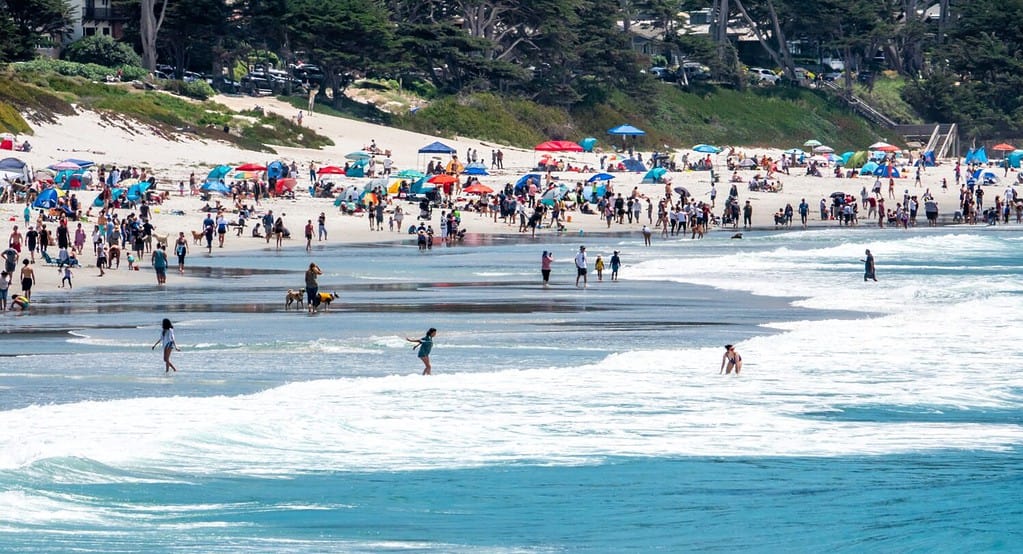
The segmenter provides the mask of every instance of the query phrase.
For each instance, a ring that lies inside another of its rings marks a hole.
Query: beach
[[[165,141],[110,129],[99,161],[152,167],[169,196],[152,215],[156,233],[188,236],[190,251],[183,276],[171,265],[166,286],[158,286],[148,258],[137,273],[121,268],[99,277],[88,248],[73,291],[60,288],[56,269],[39,263],[31,310],[0,317],[0,551],[304,552],[941,551],[1018,550],[1023,547],[1023,436],[1022,317],[1023,225],[947,225],[957,198],[939,188],[952,166],[927,169],[920,191],[930,188],[942,206],[943,226],[900,229],[819,220],[815,203],[839,189],[855,195],[874,180],[785,176],[781,193],[751,193],[741,185],[739,199],[755,204],[753,230],[713,229],[701,239],[655,234],[646,247],[639,223],[608,226],[595,215],[575,214],[564,230],[539,229],[535,238],[489,216],[463,212],[466,240],[421,251],[408,233],[370,230],[366,217],[341,215],[326,197],[264,200],[260,208],[283,214],[294,236],[281,247],[233,232],[209,253],[190,238],[205,216],[199,197],[179,196],[173,183],[218,164],[272,161],[268,157],[215,145]],[[438,139],[315,115],[304,119],[339,143],[324,154],[289,150],[280,159],[333,164],[370,142],[392,149],[397,168],[417,167],[417,148]],[[34,165],[89,153],[55,148],[88,148],[74,126],[97,124],[81,115],[38,130]],[[319,291],[339,298],[317,314],[285,304],[286,290],[301,289],[310,262],[320,266]],[[774,229],[773,212],[805,196],[811,206],[810,229]],[[535,163],[534,152],[506,149],[505,172],[481,180],[492,186],[514,181]],[[178,371],[168,375],[154,346],[163,317],[172,320],[180,352],[171,354]],[[709,202],[709,172],[670,172],[672,183]],[[616,174],[615,190],[659,197],[665,184],[639,184],[642,174]],[[329,235],[306,252],[300,229],[324,211]],[[420,338],[436,327],[430,377],[406,337]],[[623,259],[619,280],[598,279],[592,264],[618,251]],[[743,357],[742,374],[720,374],[726,343]],[[582,245],[588,253],[588,285],[577,288],[574,258]],[[21,206],[3,205],[3,230],[22,223]],[[540,253],[553,252],[551,286],[542,286]],[[875,255],[878,282],[864,280],[864,250]],[[240,107],[285,108],[265,99],[229,98]],[[717,201],[727,196],[729,173],[722,172]],[[445,140],[460,151],[487,145]],[[593,154],[572,154],[573,163],[595,163]],[[917,191],[910,175],[896,191]]]
[[[287,248],[305,248],[302,229],[310,219],[316,226],[321,211],[325,215],[328,241],[314,241],[315,248],[333,244],[415,240],[404,232],[372,231],[365,215],[342,216],[331,199],[309,197],[308,167],[345,164],[344,155],[376,143],[380,149],[391,150],[395,173],[402,169],[423,170],[429,161],[448,163],[449,156],[417,154],[419,148],[438,139],[456,149],[461,160],[471,148],[489,165],[492,151],[499,147],[504,154],[504,167],[478,179],[497,191],[535,169],[542,153],[458,138],[449,140],[321,114],[304,117],[304,124],[335,141],[335,145],[321,150],[278,148],[278,155],[245,151],[217,141],[196,141],[183,136],[177,141],[127,125],[111,125],[92,112],[84,112],[37,128],[32,153],[15,153],[38,170],[65,158],[87,159],[108,166],[143,168],[158,178],[157,188],[168,193],[167,201],[153,208],[151,218],[155,234],[176,238],[181,231],[189,238],[190,258],[216,256],[225,252],[258,250],[276,252],[262,240],[249,237],[249,226],[239,238],[232,227],[224,246],[209,254],[191,241],[192,232],[201,230],[205,214],[200,209],[220,199],[229,210],[229,220],[236,221],[229,199],[215,194],[209,204],[188,193],[181,197],[178,186],[194,173],[200,183],[215,165],[267,164],[275,159],[298,166],[295,200],[270,198],[255,206],[252,199],[242,200],[259,216],[268,209],[283,217],[294,238],[286,242]],[[809,207],[809,228],[839,226],[838,220],[820,220],[819,202],[840,190],[859,200],[862,188],[872,189],[875,178],[836,179],[824,169],[825,177],[807,176],[804,168],[792,168],[791,175],[780,174],[771,182],[783,185],[780,192],[750,192],[747,182],[764,171],[736,170],[742,182],[736,183],[740,205],[750,202],[754,232],[775,231],[775,213],[789,205],[796,211],[791,229],[799,229],[798,205],[805,199]],[[665,183],[641,184],[643,172],[616,172],[610,186],[627,198],[635,192],[653,204],[652,217],[644,204],[641,220],[608,227],[600,217],[572,211],[563,231],[540,229],[540,235],[584,236],[607,232],[640,235],[643,224],[653,228],[653,239],[686,243],[681,236],[663,237],[655,227],[658,201],[665,196]],[[959,203],[959,191],[954,185],[942,190],[942,178],[954,183],[953,167],[947,160],[942,166],[925,168],[918,186],[911,170],[895,181],[895,198],[889,198],[887,179],[882,191],[890,210],[906,194],[921,196],[928,190],[939,204],[942,223],[950,223]],[[95,256],[87,251],[81,261],[85,267],[74,275],[75,286],[120,285],[155,279],[152,274],[111,271],[101,278],[94,269]],[[710,171],[682,171],[666,173],[669,188],[684,187],[694,199],[711,204]],[[520,234],[517,220],[507,223],[479,213],[463,213],[461,228],[472,234]],[[295,108],[271,98],[220,96],[217,100],[238,111],[258,107],[292,118],[297,114]],[[719,215],[732,185],[723,154],[711,155],[719,180],[715,186],[714,214]],[[601,156],[621,160],[621,153],[558,153],[554,157],[577,167],[598,168]],[[24,234],[23,205],[0,204],[5,239],[16,223]],[[573,189],[596,171],[588,172],[554,172],[557,182]],[[739,157],[782,156],[781,149],[736,148]],[[387,208],[388,217],[400,204],[409,222],[419,215],[417,204],[393,200]],[[39,290],[52,290],[60,281],[56,271],[44,271],[39,271]],[[90,206],[98,191],[74,191],[84,206]],[[745,230],[727,224],[707,231],[733,234]],[[440,210],[434,210],[429,224],[440,234]],[[988,204],[1003,190],[1005,184],[989,187]],[[368,179],[344,178],[338,183],[363,186]],[[865,220],[866,209],[862,209],[858,227],[873,227],[877,222]],[[684,154],[695,160],[705,155],[693,152],[676,152],[679,162]],[[97,208],[91,219],[83,223],[90,236]],[[921,208],[917,225],[927,225]],[[1015,169],[1004,180],[1015,181]],[[134,210],[117,210],[122,217]],[[150,270],[148,258],[141,265]],[[174,275],[172,281],[189,278]]]

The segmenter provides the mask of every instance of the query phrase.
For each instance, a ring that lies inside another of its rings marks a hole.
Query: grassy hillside
[[[613,97],[605,104],[571,113],[518,99],[509,99],[487,94],[438,100],[415,113],[394,118],[395,125],[412,130],[445,136],[470,136],[483,140],[529,147],[550,138],[576,140],[592,135],[606,144],[614,139],[606,134],[607,129],[622,123],[630,123],[648,132],[639,142],[649,149],[663,146],[686,147],[699,143],[785,147],[799,146],[812,137],[839,150],[861,148],[882,136],[881,131],[821,93],[810,90],[781,87],[743,91],[713,88],[686,93],[675,86],[657,86],[646,98]]]
[[[173,140],[183,134],[231,142],[248,149],[268,151],[266,144],[318,148],[332,143],[329,138],[321,136],[280,116],[251,113],[236,114],[225,106],[212,102],[199,102],[161,92],[137,90],[126,84],[111,85],[77,77],[69,77],[46,72],[18,72],[0,75],[0,128],[9,132],[32,134],[26,118],[31,122],[53,122],[56,116],[74,114],[73,105],[100,113],[111,122],[124,118],[130,118]],[[222,131],[225,123],[232,129],[228,135]]]

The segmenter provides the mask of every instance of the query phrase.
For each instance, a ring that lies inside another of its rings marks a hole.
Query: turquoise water
[[[37,302],[33,314],[0,319],[0,551],[411,552],[710,551],[1020,551],[1023,547],[1022,408],[1021,237],[987,228],[962,231],[821,231],[658,243],[646,249],[636,237],[585,237],[591,257],[623,251],[622,280],[575,289],[571,259],[580,240],[523,244],[503,239],[420,254],[413,246],[374,245],[192,260],[202,286],[139,287],[83,293],[71,303]],[[342,296],[328,313],[285,312],[283,290],[302,286],[302,270],[312,259],[325,270],[320,289]],[[183,351],[173,357],[181,372],[167,377],[153,345],[161,317],[172,318]],[[427,378],[404,336],[419,337],[430,326],[440,329],[432,358],[436,375]],[[724,343],[735,343],[745,362],[741,378],[717,375]],[[555,251],[554,287],[539,288],[539,251]],[[860,258],[867,247],[876,255],[880,282],[863,284]]]

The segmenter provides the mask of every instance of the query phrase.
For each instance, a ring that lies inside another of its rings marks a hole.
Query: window
[[[111,33],[111,29],[108,27],[104,27],[102,30],[102,34],[105,36],[110,36]]]
[[[85,28],[84,29],[84,36],[90,37],[96,35],[96,28],[92,27],[87,27]]]

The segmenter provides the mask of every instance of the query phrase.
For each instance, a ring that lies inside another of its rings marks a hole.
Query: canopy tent
[[[649,170],[643,178],[640,183],[649,184],[661,182],[662,177],[667,173],[667,169],[662,167],[656,167]]]
[[[716,154],[721,152],[721,149],[712,145],[704,144],[698,144],[692,147],[695,152],[702,153]]]
[[[27,163],[17,158],[9,157],[0,160],[0,173],[5,178],[12,181],[19,179],[26,183],[32,181],[31,176],[30,169]]]
[[[583,147],[576,143],[570,141],[560,140],[550,140],[537,145],[534,150],[538,151],[555,152],[580,152],[584,151]]]
[[[418,150],[418,154],[455,154],[457,150],[440,142],[434,142],[423,147]]]
[[[579,143],[582,148],[584,152],[592,152],[595,146],[598,141],[595,137],[587,137],[580,141]]]
[[[641,136],[646,134],[644,131],[628,124],[622,124],[608,130],[608,134],[620,136]]]
[[[590,183],[600,181],[608,181],[616,178],[612,175],[607,173],[597,173],[590,177],[590,178],[586,181]]]
[[[261,164],[255,163],[246,163],[236,167],[235,170],[245,172],[261,172],[267,170],[267,166]]]

